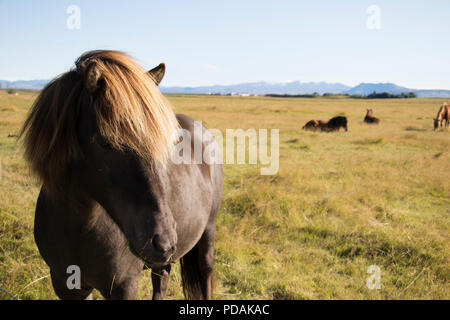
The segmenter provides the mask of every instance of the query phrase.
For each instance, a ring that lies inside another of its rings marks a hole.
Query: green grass
[[[223,205],[217,221],[216,262],[216,299],[450,299],[450,263],[449,258],[450,196],[449,167],[450,134],[448,130],[432,132],[432,119],[443,99],[378,100],[362,101],[342,98],[292,99],[287,98],[198,96],[170,95],[169,99],[177,111],[195,117],[212,129],[280,128],[280,170],[275,176],[261,176],[259,166],[245,165],[224,165],[225,179]],[[7,95],[5,91],[0,91],[0,159],[1,163],[0,198],[0,287],[22,299],[55,299],[47,269],[33,241],[33,213],[39,185],[30,175],[22,156],[22,148],[11,135],[16,134],[37,93],[20,91],[18,96]],[[305,132],[300,129],[308,120],[329,118],[336,115],[346,115],[349,120],[349,132],[331,133]],[[381,267],[381,290],[370,290],[366,287],[367,269],[371,264]],[[177,266],[171,277],[168,292],[168,299],[182,299],[181,280]],[[150,272],[144,272],[140,282],[140,298],[151,298]],[[366,126],[362,120],[368,107],[383,121],[380,126]],[[0,291],[0,300],[10,298]]]

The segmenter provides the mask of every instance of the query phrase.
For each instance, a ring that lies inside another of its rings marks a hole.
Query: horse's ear
[[[87,90],[90,94],[94,94],[100,87],[100,84],[102,80],[102,76],[100,70],[99,70],[95,61],[93,61],[87,65],[85,70],[84,77],[85,86]]]
[[[154,68],[149,71],[148,72],[154,81],[157,86],[159,85],[163,78],[165,74],[166,67],[164,63],[160,63],[157,67]]]

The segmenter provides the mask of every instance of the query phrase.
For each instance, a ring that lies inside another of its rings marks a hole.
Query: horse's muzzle
[[[142,250],[139,257],[149,264],[164,264],[168,262],[175,252],[176,248],[175,243],[176,243],[176,239],[171,240],[169,237],[162,234],[155,234],[146,244]]]
[[[152,246],[152,248],[156,253],[169,258],[175,251],[175,245],[170,241],[168,237],[166,237],[156,234],[153,238],[151,242]]]

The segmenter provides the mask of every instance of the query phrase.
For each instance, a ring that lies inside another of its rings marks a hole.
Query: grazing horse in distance
[[[381,120],[373,116],[373,110],[371,109],[367,109],[367,111],[366,115],[364,119],[364,122],[368,124],[378,124],[382,121]]]
[[[332,118],[328,121],[317,120],[319,124],[318,127],[321,131],[327,132],[338,131],[342,128],[346,131],[348,131],[348,125],[347,127],[348,122],[346,117],[340,116]]]
[[[76,67],[54,79],[42,90],[31,109],[20,133],[24,138],[25,158],[42,182],[42,187],[36,204],[34,234],[36,243],[43,258],[50,268],[51,281],[56,294],[62,299],[91,299],[93,289],[97,288],[106,299],[137,299],[139,274],[146,268],[152,268],[153,299],[165,298],[171,265],[179,259],[181,263],[181,276],[185,297],[193,299],[211,299],[213,286],[215,222],[222,198],[222,166],[217,163],[200,162],[175,164],[171,159],[176,141],[176,134],[181,128],[191,136],[193,146],[198,144],[204,149],[216,150],[218,146],[207,129],[202,127],[203,138],[194,132],[194,119],[184,115],[175,115],[169,103],[157,88],[166,67],[162,64],[147,73],[125,53],[117,51],[98,50],[84,53],[76,62]],[[68,288],[69,276],[79,269],[79,286]]]
[[[440,108],[436,117],[434,120],[434,130],[436,130],[440,127],[441,129],[443,125],[443,122],[445,122],[445,127],[447,127],[449,123],[449,105],[446,103],[444,103]]]
[[[319,127],[319,120],[311,120],[305,124],[302,128],[303,130],[307,130],[314,131],[318,129]]]

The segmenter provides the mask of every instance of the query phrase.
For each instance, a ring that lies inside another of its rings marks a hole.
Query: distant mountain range
[[[376,92],[378,93],[387,92],[393,94],[397,94],[413,92],[419,97],[431,97],[450,98],[450,90],[431,90],[415,89],[411,89],[404,87],[399,86],[392,83],[379,83],[375,84],[371,83],[361,83],[355,87],[345,91],[343,93],[347,94],[366,95]]]
[[[351,89],[351,87],[338,83],[314,82],[307,82],[303,83],[299,81],[294,81],[290,82],[277,83],[263,82],[246,83],[231,85],[220,85],[197,87],[161,87],[161,91],[165,93],[181,93],[202,94],[215,93],[219,94],[236,93],[244,93],[260,95],[269,94],[307,94],[316,92],[320,94],[327,93],[339,93]]]
[[[49,81],[50,80],[22,80],[14,81],[0,80],[1,89],[2,88],[24,89],[29,90],[39,90],[43,88]]]
[[[315,93],[322,94],[326,93],[337,94],[344,94],[367,95],[375,92],[379,93],[386,92],[393,94],[397,94],[413,92],[419,97],[433,97],[450,98],[450,90],[431,90],[411,89],[399,86],[392,83],[362,83],[352,88],[346,85],[339,83],[315,82],[307,82],[294,81],[290,82],[273,83],[269,82],[260,82],[244,83],[232,85],[221,85],[190,87],[166,87],[162,86],[160,89],[164,93],[193,94],[229,94],[234,93],[241,94],[245,93],[254,95],[275,94],[310,94]],[[26,80],[12,81],[0,80],[1,88],[27,89],[36,90],[42,89],[50,80]]]
[[[450,90],[430,90],[412,89],[396,85],[392,83],[362,83],[352,88],[343,84],[338,83],[316,82],[307,82],[294,81],[290,82],[277,83],[263,82],[245,83],[233,85],[221,85],[197,87],[161,87],[161,92],[166,93],[193,94],[216,94],[243,93],[259,95],[270,94],[312,94],[316,92],[321,95],[325,93],[337,94],[364,95],[368,95],[374,92],[380,93],[387,92],[393,94],[397,94],[413,92],[419,97],[431,97],[450,98]]]

